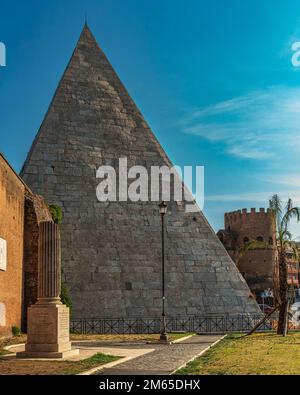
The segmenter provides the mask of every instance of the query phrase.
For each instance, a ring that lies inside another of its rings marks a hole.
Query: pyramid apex
[[[87,22],[87,19],[85,19],[83,30],[84,31],[85,30],[89,30],[90,32],[90,29]]]
[[[85,47],[93,46],[98,49],[101,53],[102,52],[97,41],[90,28],[87,22],[87,20],[85,20],[81,33],[76,46],[75,49],[75,51],[79,47],[83,45]]]
[[[81,36],[88,35],[86,34],[93,36],[91,31],[89,27],[86,18],[84,24],[81,34]]]

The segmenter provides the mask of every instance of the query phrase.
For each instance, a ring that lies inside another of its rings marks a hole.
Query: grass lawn
[[[291,333],[286,337],[279,336],[274,333],[259,333],[248,336],[241,334],[235,334],[229,335],[209,350],[202,356],[190,363],[184,368],[179,370],[176,374],[225,375],[257,375],[261,374],[268,375],[272,375],[276,374],[283,375],[291,374],[300,375],[300,332],[297,333]]]

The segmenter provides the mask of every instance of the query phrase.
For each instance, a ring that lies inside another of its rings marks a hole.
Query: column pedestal
[[[79,351],[78,349],[72,350],[69,335],[69,308],[62,304],[54,305],[40,305],[36,304],[28,309],[28,337],[24,352],[17,353],[17,357],[30,358],[66,358],[74,355],[78,355]]]
[[[79,354],[79,349],[72,350],[69,335],[69,308],[61,303],[60,299],[61,281],[60,239],[59,229],[56,224],[49,222],[43,222],[40,224],[39,245],[39,271],[38,294],[38,300],[35,305],[28,308],[28,312],[27,341],[24,352],[17,353],[17,356],[23,358],[65,358]]]

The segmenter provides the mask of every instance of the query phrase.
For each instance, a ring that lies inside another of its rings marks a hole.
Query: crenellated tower
[[[228,252],[235,262],[238,268],[246,280],[253,293],[259,295],[261,291],[273,287],[273,269],[275,258],[275,250],[276,226],[274,217],[270,209],[260,208],[258,210],[251,208],[249,212],[246,208],[231,212],[225,213],[224,218],[225,229],[219,231],[218,236],[224,245]],[[253,241],[261,242],[255,248],[247,251],[243,251],[243,246],[247,243]]]

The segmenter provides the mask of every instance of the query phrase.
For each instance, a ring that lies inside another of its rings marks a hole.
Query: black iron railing
[[[166,318],[167,332],[184,332],[207,333],[247,332],[251,330],[262,317],[261,315],[241,315],[239,316],[208,316],[204,317],[198,316],[184,316],[173,318]],[[93,334],[143,334],[160,333],[162,321],[160,317],[146,317],[144,318],[121,318],[111,319],[107,318],[74,320],[71,321],[70,329],[72,333]],[[267,320],[259,329],[259,331],[269,331],[276,328],[277,321],[275,317]],[[292,326],[291,329],[297,329]]]

